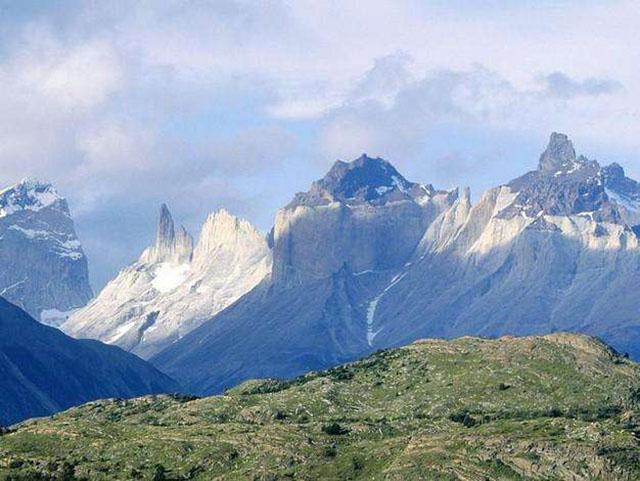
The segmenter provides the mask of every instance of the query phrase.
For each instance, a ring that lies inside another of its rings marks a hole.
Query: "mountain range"
[[[155,243],[145,250],[136,262],[122,270],[87,306],[72,313],[61,328],[69,334],[115,344],[144,358],[195,394],[217,394],[249,378],[287,378],[357,359],[377,350],[404,345],[416,339],[434,337],[529,335],[572,330],[599,336],[620,351],[640,359],[640,313],[634,292],[640,283],[640,186],[617,164],[604,165],[577,153],[566,134],[553,133],[534,170],[482,194],[473,204],[469,189],[444,190],[408,180],[388,161],[363,155],[352,162],[337,161],[326,174],[277,212],[272,230],[265,236],[248,223],[222,210],[208,216],[196,242],[184,227],[176,227],[167,206],[161,207]],[[47,205],[61,210],[72,227],[66,204],[48,185],[30,182],[12,190],[32,201],[3,201],[6,232],[28,228],[8,221],[21,211],[33,223]],[[56,252],[57,243],[51,240],[41,251]],[[86,291],[77,302],[66,303],[75,307],[87,300]],[[27,295],[21,305],[38,304]],[[20,266],[27,272],[29,256]]]
[[[640,357],[640,314],[634,292],[640,283],[640,253],[637,234],[640,188],[617,164],[605,166],[577,154],[568,136],[554,132],[535,170],[483,194],[474,206],[468,190],[442,191],[406,180],[389,162],[364,156],[350,163],[337,162],[324,177],[278,212],[270,238],[273,254],[273,273],[236,302],[150,359],[157,367],[180,380],[193,392],[207,394],[219,392],[249,378],[286,377],[352,360],[382,348],[399,346],[424,337],[523,335],[569,330],[594,334],[635,357]]]

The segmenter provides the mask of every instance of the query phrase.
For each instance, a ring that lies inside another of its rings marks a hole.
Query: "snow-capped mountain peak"
[[[66,201],[51,184],[32,178],[27,178],[16,184],[0,191],[0,295],[23,308],[34,317],[44,322],[55,324],[62,321],[70,310],[83,306],[93,296],[89,285],[87,261],[74,227]]]
[[[235,217],[225,210],[210,214],[203,225],[198,241],[195,245],[191,236],[182,226],[176,229],[169,209],[163,204],[160,211],[155,243],[143,252],[138,261],[120,272],[86,308],[74,314],[61,328],[76,337],[91,337],[121,346],[144,357],[148,357],[195,328],[257,285],[270,272],[271,254],[264,237],[249,222]]]
[[[59,195],[55,188],[49,183],[40,181],[35,178],[25,178],[20,182],[7,188],[0,190],[0,218],[13,214],[20,211],[29,211],[36,212],[47,207],[54,206],[69,216],[68,208],[65,199]]]
[[[409,182],[397,171],[393,165],[381,158],[372,158],[363,153],[359,158],[351,162],[337,161],[329,171],[326,176],[317,183],[318,187],[329,192],[339,200],[347,200],[358,199],[369,201],[377,199],[391,191],[396,190],[405,193],[414,185]]]
[[[318,206],[339,202],[350,205],[368,204],[378,205],[401,200],[416,200],[433,195],[434,191],[433,187],[429,185],[425,186],[411,182],[401,175],[392,164],[381,158],[372,158],[363,153],[360,157],[350,162],[336,161],[325,176],[312,184],[308,192],[296,194],[292,202],[286,207],[305,206]]]

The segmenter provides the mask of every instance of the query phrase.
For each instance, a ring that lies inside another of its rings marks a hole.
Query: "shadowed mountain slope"
[[[30,417],[47,415],[94,399],[114,397],[131,397],[154,393],[173,392],[179,390],[177,383],[144,361],[116,347],[105,345],[97,341],[72,339],[57,329],[40,324],[19,308],[0,298],[0,424],[9,424]]]

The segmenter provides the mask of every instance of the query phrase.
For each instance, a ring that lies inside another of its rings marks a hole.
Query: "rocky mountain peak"
[[[548,145],[540,158],[538,169],[515,179],[508,184],[511,191],[518,193],[516,201],[502,211],[502,215],[508,218],[523,213],[530,217],[538,217],[543,214],[558,216],[564,216],[592,212],[595,220],[616,223],[620,222],[620,215],[605,192],[605,174],[598,162],[582,156],[577,157],[572,143],[566,135],[553,132]],[[614,168],[618,175],[619,170]]]
[[[20,211],[37,211],[56,204],[58,205],[58,209],[68,215],[69,214],[68,207],[64,198],[60,196],[52,184],[33,178],[26,178],[16,184],[0,191],[0,218],[13,214]]]
[[[424,187],[410,182],[400,174],[392,164],[381,158],[373,158],[364,153],[352,162],[336,161],[326,175],[321,179],[314,182],[308,192],[297,194],[292,202],[288,207],[292,208],[301,205],[312,206],[325,205],[336,201],[352,205],[364,203],[381,204],[393,200],[410,199],[420,197],[431,193],[431,186]]]
[[[194,241],[193,237],[189,234],[185,227],[181,225],[176,231],[175,238],[174,248],[177,258],[178,262],[185,262],[190,260],[194,247]]]
[[[576,153],[573,144],[565,134],[553,132],[550,137],[548,145],[545,151],[541,155],[538,168],[540,171],[552,173],[569,171],[574,168],[577,161]]]
[[[24,309],[34,317],[46,323],[56,324],[64,320],[69,311],[84,305],[93,295],[89,285],[87,261],[73,223],[66,200],[56,190],[50,183],[31,178],[26,178],[14,185],[0,190],[0,295]]]
[[[305,282],[311,279],[327,279],[347,265],[353,272],[378,271],[397,268],[405,264],[413,253],[429,224],[443,211],[457,200],[458,192],[436,190],[433,186],[409,182],[390,162],[364,154],[351,162],[337,161],[323,178],[312,183],[308,192],[297,194],[291,203],[279,212],[269,241],[273,249],[273,280],[282,284]]]
[[[234,248],[239,247],[242,251],[242,246],[246,246],[253,250],[257,246],[261,246],[266,245],[266,241],[261,233],[249,222],[233,215],[225,209],[221,209],[215,212],[210,213],[203,225],[194,257],[200,257],[213,250],[220,248]]]
[[[240,219],[233,215],[224,208],[209,214],[203,226],[201,234],[201,239],[205,237],[222,238],[234,233],[244,227],[246,227],[245,224],[250,225],[249,223]]]
[[[160,208],[159,220],[158,225],[156,239],[156,247],[159,249],[170,249],[173,245],[175,241],[175,228],[172,216],[166,204],[163,203]]]
[[[634,227],[640,224],[640,183],[626,176],[624,169],[616,162],[602,168],[601,173],[606,194],[609,200],[613,202],[617,205],[624,220],[629,226]],[[633,230],[640,232],[637,228]]]
[[[603,167],[603,172],[607,180],[614,182],[619,181],[625,178],[625,172],[622,166],[614,162],[607,166]]]
[[[324,178],[318,181],[318,186],[329,192],[339,200],[358,199],[366,201],[374,200],[394,190],[404,192],[410,189],[414,185],[409,182],[388,162],[378,157],[372,158],[363,153],[359,158],[349,163],[337,161]]]

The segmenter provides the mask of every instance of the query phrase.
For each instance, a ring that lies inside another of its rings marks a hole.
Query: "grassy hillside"
[[[48,418],[29,421],[0,436],[0,479],[195,480],[359,479],[364,480],[521,480],[525,479],[640,480],[640,367],[590,337],[565,334],[492,340],[464,338],[453,341],[422,341],[400,349],[380,352],[358,362],[320,373],[312,373],[289,382],[252,380],[221,396],[195,400],[162,396],[94,402]]]

